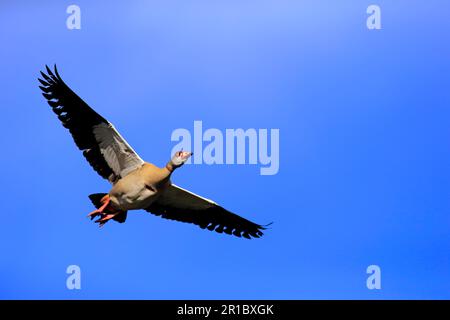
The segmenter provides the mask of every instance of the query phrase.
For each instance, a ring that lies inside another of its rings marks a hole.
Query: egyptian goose
[[[39,86],[52,109],[65,128],[69,130],[78,148],[83,151],[83,155],[96,172],[111,183],[112,187],[109,193],[100,193],[88,195],[96,209],[88,215],[92,219],[98,217],[97,223],[102,226],[111,219],[121,223],[125,221],[128,211],[142,209],[161,217],[168,219],[195,224],[202,228],[239,237],[252,238],[259,238],[266,226],[258,225],[227,210],[210,200],[206,199],[173,184],[170,179],[175,169],[181,167],[193,153],[185,151],[178,151],[165,166],[161,168],[142,160],[139,156],[119,133],[113,125],[91,108],[66,85],[59,75],[55,64],[54,73],[46,66],[47,74],[41,71],[42,79],[38,79],[43,86]]]

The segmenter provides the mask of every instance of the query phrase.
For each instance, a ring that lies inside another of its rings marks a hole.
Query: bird
[[[180,150],[174,154],[164,167],[159,167],[142,159],[121,135],[111,123],[93,109],[66,85],[59,74],[55,63],[53,71],[46,65],[44,71],[40,71],[39,86],[45,99],[64,127],[69,130],[76,145],[92,168],[103,178],[109,181],[112,186],[108,193],[98,193],[90,194],[89,198],[95,208],[88,216],[102,227],[111,220],[121,223],[125,222],[129,210],[144,210],[152,214],[166,219],[193,224],[203,229],[249,239],[261,237],[270,224],[262,225],[250,221],[224,208],[213,201],[198,195],[174,184],[171,179],[175,170],[181,167],[191,157],[192,152]]]

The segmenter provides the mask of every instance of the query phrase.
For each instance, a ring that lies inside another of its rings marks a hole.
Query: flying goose
[[[43,86],[39,86],[52,109],[65,128],[69,130],[78,148],[83,151],[83,155],[96,172],[111,183],[112,187],[109,193],[96,193],[88,196],[96,209],[88,215],[91,219],[98,218],[95,222],[101,227],[111,219],[121,223],[125,222],[127,215],[127,211],[142,209],[163,218],[194,224],[204,229],[250,239],[262,236],[266,226],[256,224],[225,209],[214,202],[175,185],[171,181],[171,176],[176,169],[181,167],[193,153],[186,151],[176,152],[166,165],[161,168],[145,161],[140,157],[120,134],[113,125],[90,107],[64,83],[59,74],[55,64],[53,73],[46,65],[47,74],[41,71],[42,79],[37,78]]]

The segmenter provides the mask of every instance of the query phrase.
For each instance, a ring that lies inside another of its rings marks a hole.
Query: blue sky
[[[1,127],[2,162],[2,221],[0,225],[0,298],[5,299],[334,299],[450,299],[450,169],[450,86],[449,4],[444,1],[271,1],[128,1],[121,4],[104,1],[79,1],[3,1],[0,5]],[[176,128],[192,129],[194,120],[202,120],[204,128],[280,128],[280,169],[277,175],[261,176],[257,165],[188,165],[177,171],[173,179],[176,183],[258,223],[275,222],[264,238],[250,241],[214,234],[189,225],[163,220],[144,212],[131,212],[125,224],[110,223],[100,230],[85,217],[92,209],[87,194],[108,191],[109,186],[87,164],[40,94],[36,77],[45,64],[57,63],[62,77],[85,101],[112,122],[145,160],[161,165],[165,164],[175,143],[169,139]],[[382,30],[370,31],[366,28],[366,8],[374,2],[382,9]],[[373,264],[381,266],[382,290],[366,289],[366,267]],[[79,4],[82,14],[81,30],[66,29],[67,5]],[[66,267],[73,264],[81,266],[81,290],[66,289]]]

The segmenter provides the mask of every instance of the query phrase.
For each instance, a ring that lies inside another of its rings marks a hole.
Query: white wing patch
[[[202,197],[194,193],[187,190],[176,185],[172,183],[172,186],[185,192],[195,197],[200,199],[201,200],[206,201],[214,205],[218,205],[217,203],[212,200]]]
[[[103,123],[93,127],[93,131],[100,148],[102,154],[110,167],[116,175],[122,178],[131,172],[142,166],[144,162],[119,133],[112,124]]]

